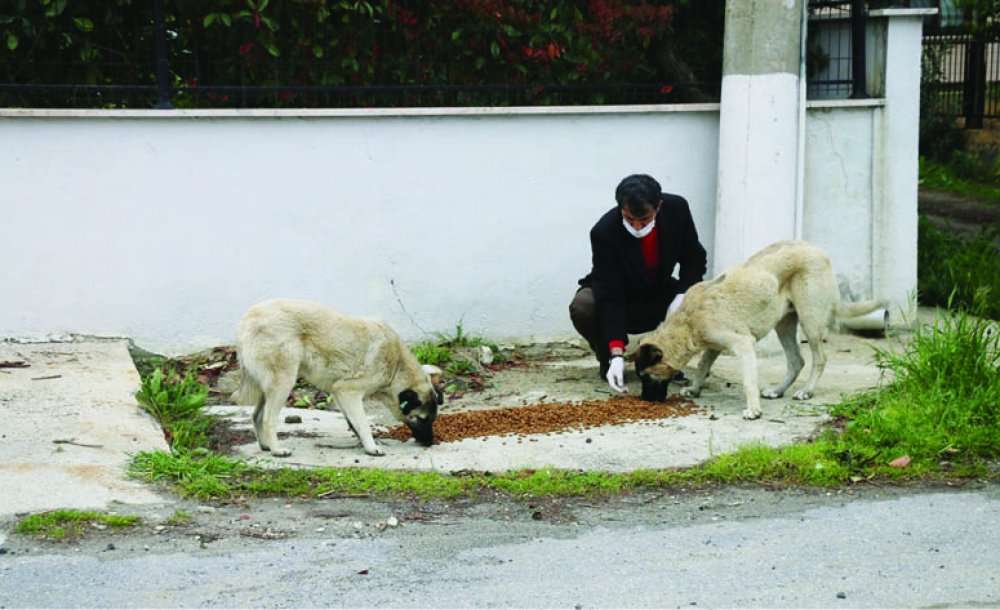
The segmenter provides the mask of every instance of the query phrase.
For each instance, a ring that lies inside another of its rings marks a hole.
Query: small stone
[[[154,532],[155,530],[158,534],[159,533],[163,532],[166,528],[166,526],[162,525],[158,525],[154,527]]]
[[[480,346],[479,353],[479,360],[480,364],[485,365],[489,365],[493,363],[494,357],[493,352],[491,348],[487,346]]]
[[[356,521],[353,523],[353,527],[357,530],[359,530],[363,529],[364,525],[361,521]]]
[[[284,420],[286,424],[301,424],[302,420],[301,416],[297,415],[287,415]]]
[[[585,442],[588,444],[592,443],[592,439],[588,437],[589,438],[586,438]]]
[[[544,517],[541,511],[534,511],[532,514],[532,519],[535,520],[540,520]]]
[[[395,516],[391,516],[387,519],[386,524],[390,527],[396,527],[400,524],[398,520]]]
[[[197,509],[198,512],[203,513],[213,513],[217,511],[218,510],[214,507],[210,506],[199,506]]]
[[[839,599],[846,599],[846,593],[842,592],[838,592],[835,596]]]
[[[325,527],[318,527],[320,528],[316,528],[316,532],[318,533],[322,533],[325,532]]]
[[[107,551],[112,551],[116,549],[115,545],[111,543],[108,543],[104,550]]]

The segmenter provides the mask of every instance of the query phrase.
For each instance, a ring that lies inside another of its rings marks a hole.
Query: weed
[[[176,527],[190,524],[193,520],[192,516],[189,512],[179,509],[166,519],[165,524],[167,525]]]
[[[449,348],[430,342],[422,342],[413,346],[411,350],[421,364],[428,364],[440,367],[445,367],[451,362],[453,355]]]
[[[103,529],[108,527],[117,529],[134,526],[140,524],[140,519],[135,516],[125,516],[89,511],[84,511],[65,509],[51,511],[30,515],[19,520],[15,528],[16,533],[54,540],[73,539],[81,537],[89,528],[98,529]]]
[[[450,362],[446,368],[446,370],[449,374],[456,375],[465,375],[475,371],[477,368],[476,364],[465,358],[455,358]]]
[[[448,335],[444,333],[437,333],[438,345],[445,347],[456,348],[474,348],[482,346],[487,346],[494,352],[499,351],[498,345],[483,338],[483,337],[467,334],[464,329],[462,320],[456,323],[454,335]]]
[[[189,373],[182,377],[172,369],[166,372],[161,368],[157,368],[149,375],[144,377],[136,397],[141,406],[159,422],[173,449],[186,450],[207,446],[209,434],[216,419],[203,413],[202,408],[205,404],[208,392],[207,387],[200,383]]]

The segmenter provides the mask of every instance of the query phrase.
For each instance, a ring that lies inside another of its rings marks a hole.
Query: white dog
[[[237,351],[242,370],[242,383],[233,397],[238,404],[254,405],[253,423],[260,448],[279,457],[289,456],[291,451],[278,445],[276,426],[279,414],[299,376],[330,395],[369,455],[385,455],[373,439],[364,405],[366,399],[382,402],[397,419],[408,426],[419,443],[429,446],[433,441],[433,425],[442,397],[440,369],[429,365],[422,366],[393,330],[381,321],[346,316],[320,304],[304,301],[277,299],[263,302],[250,308],[240,322],[237,334]]]
[[[766,247],[749,258],[744,264],[726,271],[713,280],[700,282],[689,289],[680,307],[655,330],[640,341],[636,369],[643,382],[665,383],[698,352],[703,354],[690,386],[681,391],[684,396],[697,397],[716,358],[724,350],[741,357],[746,406],[742,417],[756,420],[761,414],[759,397],[780,398],[797,377],[804,365],[796,336],[797,326],[801,324],[812,354],[811,374],[805,386],[793,395],[798,400],[810,399],[827,362],[822,343],[835,319],[864,315],[885,305],[881,300],[842,304],[830,260],[821,249],[804,241],[782,241]],[[759,393],[755,343],[771,330],[775,330],[786,356],[787,370],[783,383]]]

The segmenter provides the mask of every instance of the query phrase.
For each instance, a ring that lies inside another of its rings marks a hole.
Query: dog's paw
[[[743,411],[742,415],[743,419],[749,420],[753,420],[757,419],[761,417],[761,410],[755,410],[748,408]]]
[[[808,400],[813,398],[813,392],[804,389],[798,391],[794,393],[793,398],[796,400]]]
[[[271,449],[272,456],[277,457],[288,457],[292,454],[292,450],[282,447],[276,447]]]
[[[698,398],[701,393],[701,388],[687,387],[680,391],[681,395],[686,398]]]
[[[386,452],[381,448],[377,446],[371,448],[365,448],[365,453],[371,456],[379,457],[387,455]]]
[[[769,389],[765,389],[761,391],[761,397],[767,399],[774,399],[781,398],[784,393],[775,388],[771,388]]]

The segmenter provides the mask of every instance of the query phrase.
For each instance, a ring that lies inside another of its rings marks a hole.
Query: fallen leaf
[[[888,465],[894,468],[905,468],[910,464],[911,460],[910,456],[905,455],[891,461]]]

